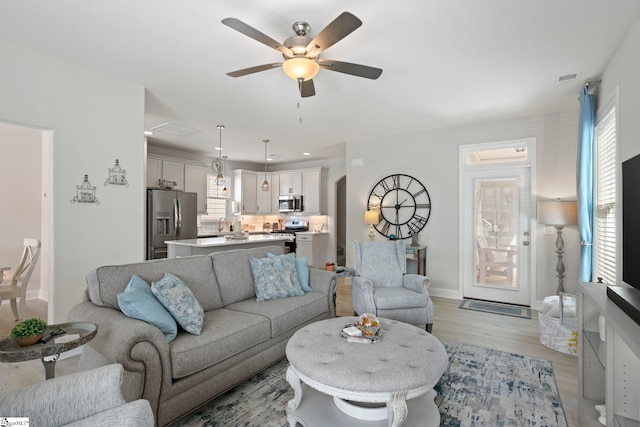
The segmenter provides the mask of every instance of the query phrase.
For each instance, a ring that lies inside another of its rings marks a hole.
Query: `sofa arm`
[[[337,284],[337,275],[333,272],[313,268],[309,268],[310,280],[310,286],[314,292],[319,292],[327,296],[328,305],[328,309],[331,318],[336,316],[335,310],[334,297],[336,292]]]
[[[88,371],[79,372],[45,381],[0,394],[0,413],[16,417],[28,417],[33,426],[59,426],[80,421],[89,417],[95,420],[100,419],[100,413],[116,408],[121,414],[125,401],[121,392],[123,369],[120,364],[112,364]],[[153,425],[153,417],[147,401],[141,401],[147,403],[146,420],[152,420],[145,425]]]
[[[88,321],[98,324],[98,332],[93,340],[85,345],[90,348],[84,350],[80,362],[82,369],[91,368],[109,363],[120,363],[124,369],[124,389],[126,401],[130,401],[142,398],[150,402],[153,412],[157,417],[157,412],[162,384],[168,384],[172,382],[169,346],[165,337],[159,329],[145,322],[128,317],[118,310],[104,307],[97,306],[91,302],[85,301],[72,308],[68,316],[70,321]]]
[[[403,277],[403,287],[410,290],[429,296],[428,290],[430,285],[430,278],[421,275],[413,274],[405,274]]]
[[[377,315],[377,311],[373,296],[373,282],[369,279],[359,276],[354,276],[352,279],[352,302],[354,311],[359,315],[366,313],[371,313]]]

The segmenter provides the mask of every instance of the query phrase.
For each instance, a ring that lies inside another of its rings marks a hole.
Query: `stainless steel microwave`
[[[279,205],[278,212],[303,212],[303,195],[280,195],[279,198]]]

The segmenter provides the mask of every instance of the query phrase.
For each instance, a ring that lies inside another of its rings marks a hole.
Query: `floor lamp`
[[[558,200],[554,201],[538,202],[538,222],[542,224],[554,226],[557,231],[557,236],[555,245],[558,259],[556,269],[558,281],[557,294],[565,292],[563,285],[564,273],[565,269],[563,261],[563,254],[564,242],[562,238],[562,230],[565,225],[577,224],[577,201],[563,201]]]

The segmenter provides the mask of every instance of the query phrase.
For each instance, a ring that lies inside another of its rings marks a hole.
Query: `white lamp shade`
[[[377,211],[366,211],[365,214],[364,221],[365,219],[365,224],[370,225],[374,225],[379,223],[379,215]]]
[[[578,224],[577,201],[548,201],[546,202],[538,202],[538,223],[549,225],[563,225]]]
[[[285,61],[282,65],[284,72],[292,79],[298,81],[299,78],[305,81],[312,79],[316,76],[319,70],[319,66],[317,62],[306,58],[292,58]]]

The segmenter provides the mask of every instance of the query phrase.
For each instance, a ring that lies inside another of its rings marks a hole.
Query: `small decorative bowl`
[[[363,336],[374,336],[378,335],[380,329],[380,325],[379,320],[376,316],[370,313],[366,313],[361,315],[356,323],[356,327],[362,331]]]

